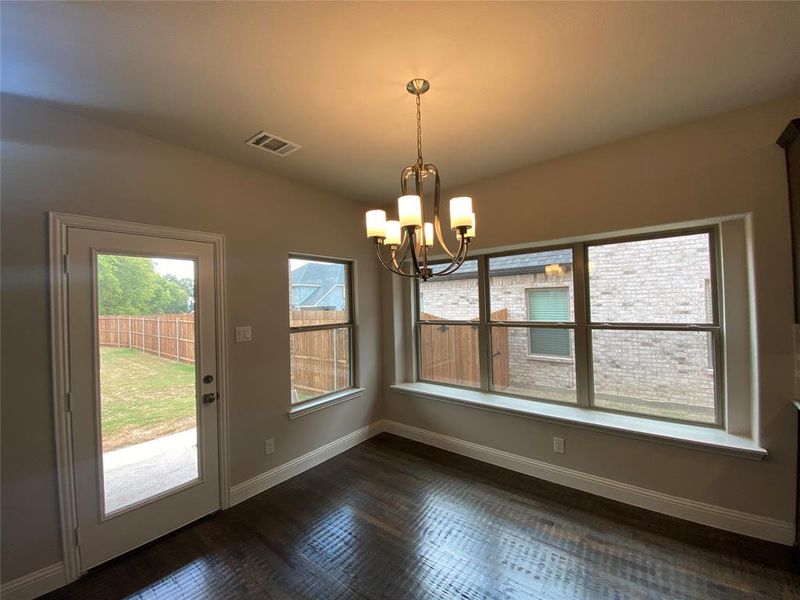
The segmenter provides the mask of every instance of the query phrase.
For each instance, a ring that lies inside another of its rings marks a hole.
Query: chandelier
[[[421,96],[431,88],[426,79],[412,79],[406,86],[407,91],[415,96],[417,125],[417,162],[404,168],[401,174],[401,195],[398,199],[399,220],[386,220],[386,212],[382,210],[371,210],[366,213],[367,237],[374,240],[378,258],[385,268],[398,275],[424,280],[448,275],[460,268],[466,259],[470,242],[475,236],[475,218],[470,197],[455,197],[450,200],[450,226],[455,233],[459,245],[453,253],[443,239],[440,218],[440,175],[435,165],[424,163],[422,153]],[[429,263],[429,251],[433,250],[434,236],[451,260],[444,268],[434,272]],[[424,221],[424,182],[432,177],[433,183],[433,222]],[[414,183],[414,194],[408,194],[408,183],[411,178]],[[404,269],[408,258],[409,271]]]

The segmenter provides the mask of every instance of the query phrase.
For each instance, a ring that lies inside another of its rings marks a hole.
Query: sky
[[[179,278],[187,278],[194,279],[194,261],[186,259],[177,259],[156,258],[152,259],[156,270],[160,275],[172,274]],[[298,268],[309,262],[308,260],[291,258],[290,261],[290,270],[293,271]]]
[[[289,262],[290,262],[290,271],[293,271],[311,261],[307,260],[294,258],[291,258]]]
[[[187,278],[193,280],[195,276],[194,271],[194,261],[190,259],[176,259],[154,258],[153,262],[155,266],[155,270],[162,276],[170,274],[175,276],[180,279]]]

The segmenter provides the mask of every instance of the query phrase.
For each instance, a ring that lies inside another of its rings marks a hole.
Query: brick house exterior
[[[588,247],[589,286],[592,320],[599,323],[708,323],[713,319],[709,239],[705,233]],[[595,401],[598,407],[704,422],[714,422],[714,390],[713,349],[709,333],[688,331],[595,330],[591,338]],[[556,289],[569,298],[569,320],[574,320],[574,300],[571,249],[490,258],[490,303],[492,312],[506,308],[508,321],[533,320],[530,297],[534,290]],[[508,370],[507,384],[495,386],[496,391],[558,401],[576,402],[574,335],[563,335],[565,355],[534,354],[528,327],[493,328],[493,341],[499,346],[497,335],[508,335],[508,356],[494,356],[493,363]],[[478,320],[477,262],[473,261],[452,277],[420,284],[420,308],[426,318],[437,317],[450,320]]]

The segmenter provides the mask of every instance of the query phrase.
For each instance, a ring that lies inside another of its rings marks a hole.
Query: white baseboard
[[[667,494],[570,469],[455,438],[393,421],[385,420],[381,422],[384,431],[498,466],[555,483],[635,506],[705,525],[769,541],[790,545],[794,542],[794,523],[734,510]]]
[[[59,562],[6,583],[0,587],[0,596],[4,600],[30,600],[54,590],[66,584],[66,575],[63,563]]]
[[[292,460],[239,484],[232,487],[230,491],[230,501],[232,506],[291,478],[343,452],[383,431],[383,421],[377,421]]]

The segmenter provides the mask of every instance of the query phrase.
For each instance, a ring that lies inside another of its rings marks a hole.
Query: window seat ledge
[[[763,459],[769,453],[750,438],[735,435],[716,428],[683,424],[592,410],[579,407],[527,400],[478,391],[424,383],[405,383],[390,386],[391,390],[398,393],[524,417],[573,427],[605,432],[617,435],[757,460]]]
[[[295,419],[305,415],[340,403],[363,395],[365,388],[350,388],[343,390],[297,404],[291,407],[288,413],[289,419]]]

